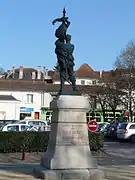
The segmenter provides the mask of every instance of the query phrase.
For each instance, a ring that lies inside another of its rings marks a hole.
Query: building
[[[38,82],[34,83],[29,81],[14,80],[8,79],[0,79],[0,118],[2,118],[1,115],[3,113],[5,114],[4,117],[5,115],[4,119],[22,119],[25,117],[36,119],[43,118],[41,117],[45,114],[42,113],[42,107],[48,108],[49,110],[50,104],[51,99],[52,101],[52,97],[49,92],[45,92],[45,87],[44,87],[46,84],[42,82]],[[12,100],[11,98],[12,96]],[[12,114],[11,112],[12,110]]]
[[[25,117],[34,118],[32,119],[37,119],[46,117],[46,111],[50,109],[50,103],[56,95],[58,92],[59,88],[59,84],[51,84],[53,83],[48,84],[42,81],[25,80],[15,79],[0,79],[0,97],[5,96],[13,96],[11,97],[15,99],[13,100],[8,100],[11,102],[9,103],[7,99],[5,103],[4,101],[3,103],[0,110],[0,114],[4,111],[6,115],[6,120],[7,118],[14,119],[22,119]],[[71,91],[71,87],[68,85],[65,86],[66,91]],[[14,115],[8,111],[14,108],[16,111],[14,109]],[[83,86],[81,85],[77,87],[81,89],[79,90],[83,90]],[[8,106],[7,110],[6,108],[8,103],[10,104],[10,107]]]
[[[15,100],[14,102],[10,100],[10,108],[7,109],[1,108],[0,114],[5,113],[4,117],[12,119],[22,119],[28,117],[28,118],[37,119],[41,118],[44,119],[50,118],[51,114],[50,105],[50,103],[56,95],[58,93],[60,81],[59,74],[57,71],[48,71],[45,67],[41,68],[41,66],[38,66],[37,70],[32,68],[23,68],[23,66],[20,66],[20,68],[16,69],[14,67],[6,73],[2,74],[0,78],[0,95],[3,96],[11,96],[16,99]],[[87,64],[83,64],[76,72],[75,70],[76,81],[78,88],[79,89],[85,94],[89,94],[93,95],[96,91],[97,87],[101,85],[101,80],[107,79],[110,75],[110,71],[95,71]],[[71,90],[71,86],[69,86],[67,82],[65,86],[66,91],[70,91]],[[13,107],[17,110],[12,114],[10,113],[8,109],[13,109]],[[7,101],[1,106],[2,107],[6,106]],[[98,109],[100,109],[99,104],[96,105],[98,105]],[[1,114],[0,118],[2,118]]]
[[[75,71],[76,80],[76,84],[79,85],[97,85],[101,78],[102,74],[102,72],[97,72],[92,69],[88,64],[83,64],[79,69]],[[58,72],[54,72],[53,77],[52,75],[53,83],[56,84],[60,84],[60,83],[59,73]],[[65,84],[68,84],[68,82],[65,82]]]
[[[42,81],[48,84],[60,84],[60,81],[59,72],[54,70],[49,70],[44,67],[38,66],[37,69],[31,68],[25,68],[22,66],[19,67],[21,68],[15,69],[15,67],[14,67],[5,74],[2,76],[2,74],[0,78],[7,79],[16,79],[25,80]],[[82,66],[75,71],[76,80],[76,84],[79,85],[98,85],[101,83],[101,79],[108,78],[110,75],[110,71],[95,71],[87,64],[83,64]],[[68,82],[66,82],[64,83],[68,85]]]

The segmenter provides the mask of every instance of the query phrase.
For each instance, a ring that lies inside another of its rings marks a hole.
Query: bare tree
[[[133,121],[133,113],[135,110],[135,98],[134,94],[135,90],[135,44],[132,40],[131,42],[129,42],[125,48],[120,54],[117,58],[115,62],[115,66],[116,70],[115,69],[115,74],[117,78],[117,85],[118,85],[120,89],[124,90],[126,92],[125,99],[123,96],[123,102],[128,111],[129,111],[130,121]]]
[[[123,101],[122,103],[123,96],[126,94],[124,93],[123,92],[118,90],[119,89],[107,87],[106,89],[106,93],[104,94],[106,94],[106,98],[108,106],[110,107],[113,113],[114,121],[116,121],[116,117],[115,114],[118,107],[119,106],[123,107],[121,106],[123,106]]]
[[[107,105],[107,99],[105,93],[105,88],[104,88],[100,86],[85,86],[84,85],[83,90],[90,98],[89,97],[91,110],[93,113],[96,109],[98,103],[99,104],[101,108],[101,112],[102,110],[104,121],[105,119],[105,113]]]
[[[107,98],[105,92],[104,94],[105,90],[103,87],[103,89],[99,89],[96,93],[97,101],[98,104],[99,102],[103,116],[104,121],[105,119],[105,114],[107,107]]]

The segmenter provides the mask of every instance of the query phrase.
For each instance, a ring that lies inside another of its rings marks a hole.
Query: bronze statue
[[[67,34],[67,30],[70,24],[70,22],[66,16],[66,12],[64,7],[63,12],[63,16],[64,17],[55,19],[52,23],[53,25],[57,22],[61,22],[61,24],[55,32],[55,36],[58,38],[55,43],[56,46],[55,51],[57,58],[59,69],[58,68],[60,75],[60,81],[61,81],[59,94],[62,94],[64,89],[64,84],[67,80],[72,87],[73,91],[77,91],[76,84],[76,80],[74,74],[74,64],[75,66],[73,54],[74,49],[74,45],[72,44],[71,43],[71,35]],[[67,77],[68,75],[68,79]]]

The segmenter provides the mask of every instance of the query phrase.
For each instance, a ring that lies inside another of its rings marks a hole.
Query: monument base
[[[41,160],[40,167],[34,170],[34,174],[39,178],[47,180],[102,180],[104,177],[104,172],[97,169],[97,164],[93,158],[90,150],[88,132],[87,124],[86,119],[86,113],[89,107],[89,103],[88,98],[80,95],[61,95],[54,99],[51,103],[51,109],[53,109],[53,113],[52,117],[51,128],[47,152],[42,156]]]
[[[104,180],[105,175],[104,172],[104,171],[97,169],[77,169],[71,170],[73,169],[65,170],[46,170],[42,167],[40,167],[35,169],[34,170],[34,174],[36,178],[39,178],[45,180]]]

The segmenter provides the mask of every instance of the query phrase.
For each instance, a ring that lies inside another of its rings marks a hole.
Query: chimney
[[[15,66],[12,67],[13,79],[15,78],[14,74],[15,76]]]
[[[45,66],[43,71],[44,73],[44,80],[47,79],[48,79],[48,69],[46,69]]]
[[[46,69],[45,73],[45,77],[48,77],[48,69]]]
[[[36,76],[36,73],[34,72],[32,72],[32,80],[35,80]]]
[[[37,79],[40,80],[41,78],[41,66],[38,66],[37,73]]]
[[[19,79],[23,79],[23,66],[20,66],[19,70],[20,68],[19,73]]]
[[[102,78],[103,71],[101,69],[100,74],[100,78]]]
[[[47,67],[43,66],[43,82],[45,80],[46,68]]]
[[[44,68],[43,72],[44,70],[44,80],[46,81],[50,80],[49,81],[53,79],[51,78],[53,77],[49,76],[48,71],[48,69]]]

